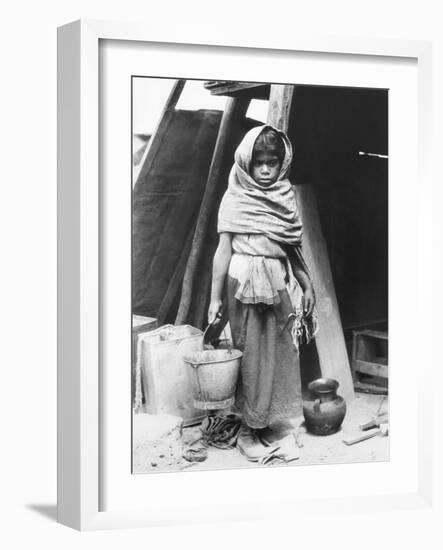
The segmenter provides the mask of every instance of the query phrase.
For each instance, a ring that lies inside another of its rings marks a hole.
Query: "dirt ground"
[[[283,434],[288,434],[288,427],[293,432],[298,432],[299,458],[287,465],[305,465],[385,461],[389,460],[389,436],[377,436],[365,441],[349,446],[343,443],[344,438],[362,433],[358,425],[368,420],[378,412],[387,412],[388,400],[379,395],[357,393],[354,401],[350,404],[341,429],[335,434],[328,436],[316,436],[306,432],[302,418],[291,421],[292,427],[287,425]],[[134,450],[133,473],[137,474],[183,470],[209,470],[251,467],[272,467],[269,465],[260,465],[248,461],[237,448],[226,450],[209,447],[207,459],[203,462],[189,463],[181,457],[188,444],[199,438],[200,432],[199,425],[183,429],[182,437],[173,436],[173,442],[167,440],[141,441],[142,436],[134,435]]]

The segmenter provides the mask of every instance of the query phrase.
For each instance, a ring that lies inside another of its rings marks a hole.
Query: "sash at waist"
[[[252,304],[263,303],[269,305],[278,304],[280,301],[279,291],[286,289],[287,277],[286,258],[274,258],[263,256],[234,253],[231,258],[228,274],[239,282],[238,288],[235,297],[243,303],[248,304]]]

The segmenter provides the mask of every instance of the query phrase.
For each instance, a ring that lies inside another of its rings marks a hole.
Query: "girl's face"
[[[277,181],[281,168],[281,162],[278,156],[273,153],[264,152],[260,152],[253,156],[250,170],[252,179],[261,185],[267,187]]]

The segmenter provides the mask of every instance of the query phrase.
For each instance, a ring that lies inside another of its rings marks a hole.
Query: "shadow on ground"
[[[39,514],[44,517],[53,521],[57,521],[57,508],[56,504],[26,504],[26,508]]]

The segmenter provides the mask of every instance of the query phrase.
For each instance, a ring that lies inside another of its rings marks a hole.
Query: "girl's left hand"
[[[315,295],[312,287],[308,287],[304,292],[303,301],[303,311],[305,315],[311,315],[313,311],[315,304]]]
[[[209,325],[218,323],[219,322],[221,317],[221,313],[222,301],[219,299],[213,299],[210,303],[208,314],[208,323]]]

